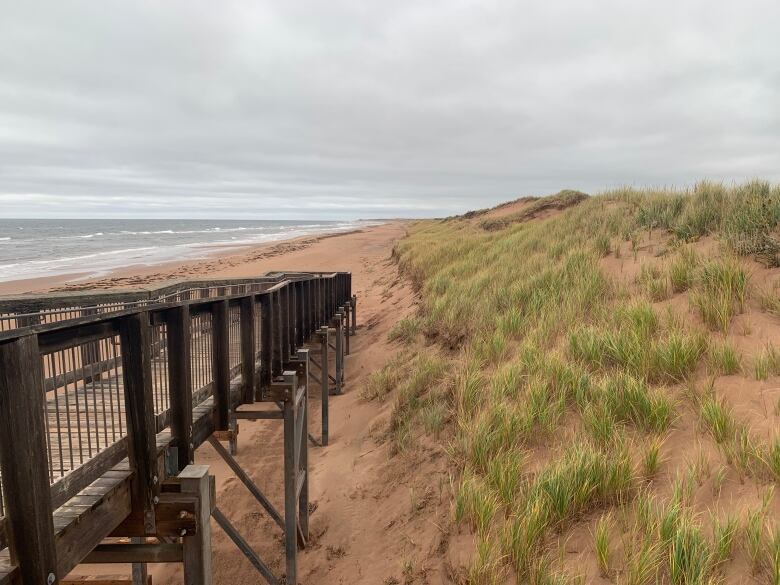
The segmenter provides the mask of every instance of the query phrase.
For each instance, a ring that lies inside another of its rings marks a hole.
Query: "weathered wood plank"
[[[129,439],[128,447],[129,457],[134,472],[133,501],[138,508],[137,513],[141,513],[148,534],[154,534],[155,529],[154,506],[154,498],[158,490],[156,441],[155,442],[156,426],[153,402],[150,353],[151,336],[147,312],[143,312],[123,318],[120,323],[120,337],[122,346],[124,391]]]
[[[250,296],[241,300],[240,310],[241,328],[241,339],[240,343],[242,380],[243,385],[242,402],[249,404],[253,403],[255,398],[256,383],[255,376],[255,322],[256,318],[254,297]]]
[[[184,547],[184,585],[210,585],[212,581],[212,559],[210,527],[210,520],[212,508],[211,495],[211,487],[207,465],[190,465],[180,473],[179,478],[181,485],[182,493],[189,493],[198,495],[199,506],[196,515],[198,526],[197,534],[193,536],[187,536],[183,539]]]
[[[180,470],[184,469],[193,459],[193,448],[191,439],[192,427],[192,391],[191,320],[188,306],[172,308],[167,314],[168,368],[168,382],[170,397],[170,424],[174,447],[177,451],[178,465]]]
[[[212,369],[214,378],[215,426],[217,430],[228,430],[230,405],[229,391],[230,385],[230,373],[229,312],[228,301],[215,302],[212,308],[212,330],[213,338]]]
[[[25,336],[15,341],[0,344],[0,421],[0,470],[2,474],[11,563],[18,563],[21,582],[26,585],[54,584],[56,577],[57,556],[55,544],[50,488],[46,470],[48,466],[44,415],[43,380],[38,344],[36,336]]]

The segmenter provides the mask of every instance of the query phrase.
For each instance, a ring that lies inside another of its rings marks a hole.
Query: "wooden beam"
[[[61,585],[135,585],[132,580],[126,577],[117,575],[118,576],[70,576],[65,580],[61,581]],[[152,585],[152,578],[149,574],[145,583],[147,585]]]
[[[5,512],[7,520],[11,562],[19,565],[21,581],[24,585],[51,585],[56,582],[57,574],[56,568],[57,562],[49,485],[42,368],[36,336],[29,335],[0,345],[0,421],[0,469],[2,476]]]
[[[150,544],[132,544],[100,544],[84,558],[83,562],[99,564],[108,563],[150,563],[183,562],[183,550],[182,545],[177,543],[171,544],[166,543]]]

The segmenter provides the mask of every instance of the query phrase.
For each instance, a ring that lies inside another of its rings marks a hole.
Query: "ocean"
[[[165,219],[43,219],[0,219],[0,282],[22,279],[81,273],[85,279],[104,275],[120,267],[132,265],[153,265],[171,261],[202,259],[217,252],[249,245],[279,241],[317,233],[347,231],[370,223],[362,221],[170,220]]]

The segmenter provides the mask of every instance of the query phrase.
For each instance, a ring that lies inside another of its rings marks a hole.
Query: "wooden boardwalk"
[[[210,514],[271,585],[280,582],[213,503],[207,466],[192,465],[196,448],[208,440],[284,531],[286,578],[295,581],[297,549],[308,541],[308,421],[309,342],[321,347],[322,445],[327,445],[328,380],[340,391],[351,314],[354,335],[355,316],[350,273],[292,273],[275,273],[248,283],[227,281],[212,284],[218,294],[123,309],[100,315],[81,297],[35,299],[33,305],[9,305],[9,313],[26,316],[32,310],[76,306],[82,317],[50,324],[34,319],[23,329],[0,331],[0,452],[3,501],[0,522],[0,585],[55,583],[81,562],[152,562],[163,558],[183,564],[193,583],[210,583]],[[275,510],[218,440],[234,440],[238,419],[277,421],[283,428],[284,512]],[[334,377],[328,370],[328,338],[334,338]],[[259,400],[267,406],[259,411],[237,408]],[[135,538],[152,540],[137,546],[124,543]],[[104,541],[109,536],[125,539],[119,544]],[[100,295],[100,302],[112,301],[111,295]],[[175,286],[192,288],[192,282]]]

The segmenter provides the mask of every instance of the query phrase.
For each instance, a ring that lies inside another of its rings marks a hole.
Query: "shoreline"
[[[257,276],[256,266],[264,260],[286,256],[304,251],[321,242],[363,234],[369,234],[388,226],[400,226],[406,222],[402,220],[392,220],[382,224],[360,227],[352,230],[316,233],[284,240],[239,246],[220,251],[216,250],[205,258],[173,261],[150,265],[136,264],[118,268],[96,278],[89,278],[88,271],[0,282],[0,295],[17,295],[50,292],[74,292],[86,290],[108,290],[116,288],[134,288],[174,280],[190,279],[209,276],[240,277]],[[309,265],[310,269],[316,270],[336,268],[334,262],[326,260],[327,266],[318,266],[313,262]]]

